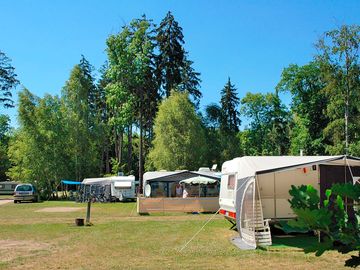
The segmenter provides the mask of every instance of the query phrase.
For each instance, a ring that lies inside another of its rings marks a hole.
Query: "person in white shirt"
[[[188,193],[186,189],[184,187],[183,192],[183,198],[187,198],[188,197]]]
[[[183,191],[181,185],[178,183],[176,186],[176,197],[181,197],[183,195]]]

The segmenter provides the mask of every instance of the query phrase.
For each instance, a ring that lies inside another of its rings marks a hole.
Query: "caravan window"
[[[235,186],[235,175],[228,175],[228,182],[227,186],[229,190],[234,190]]]

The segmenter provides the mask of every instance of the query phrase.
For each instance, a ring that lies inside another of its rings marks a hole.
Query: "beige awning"
[[[212,184],[218,181],[218,180],[213,179],[201,176],[195,176],[197,177],[193,177],[180,181],[180,183],[191,184]]]

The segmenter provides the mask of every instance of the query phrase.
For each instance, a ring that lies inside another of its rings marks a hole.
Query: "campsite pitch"
[[[91,222],[95,225],[90,227],[76,227],[74,223],[75,218],[86,217],[86,205],[72,202],[51,202],[18,204],[8,203],[0,206],[0,269],[59,269],[222,269],[226,268],[243,269],[344,269],[344,261],[351,255],[342,255],[335,252],[328,252],[320,258],[301,252],[301,247],[309,242],[306,238],[302,238],[300,242],[295,239],[274,239],[275,245],[267,250],[242,251],[233,246],[229,240],[237,233],[228,229],[230,224],[220,216],[215,217],[182,252],[178,252],[183,246],[202,226],[212,215],[172,214],[164,213],[146,216],[138,216],[135,210],[135,203],[114,203],[104,204],[96,203],[92,205]],[[53,209],[72,209],[64,211],[55,211]],[[53,211],[43,211],[45,209],[52,209]]]

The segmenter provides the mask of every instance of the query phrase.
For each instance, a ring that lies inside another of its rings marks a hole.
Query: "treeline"
[[[60,97],[48,95],[38,98],[25,88],[19,93],[19,129],[10,130],[6,116],[0,117],[0,160],[1,180],[8,178],[18,181],[35,181],[45,190],[52,190],[62,178],[80,180],[86,177],[94,177],[121,172],[136,175],[141,181],[144,170],[154,170],[197,169],[201,166],[221,165],[225,160],[244,155],[299,155],[301,149],[305,155],[345,154],[360,155],[359,131],[360,127],[360,70],[358,50],[360,42],[360,26],[344,26],[328,32],[316,43],[317,53],[312,61],[304,66],[290,65],[284,69],[276,89],[268,93],[247,93],[241,100],[235,85],[230,78],[225,79],[219,103],[208,104],[202,112],[198,106],[202,95],[200,89],[200,73],[195,70],[186,50],[182,29],[169,11],[158,26],[144,16],[124,26],[118,34],[112,35],[106,40],[107,61],[97,73],[83,55],[79,64],[75,65],[63,89]],[[279,98],[279,93],[289,93],[291,97],[290,108]],[[10,92],[10,87],[1,93]]]

